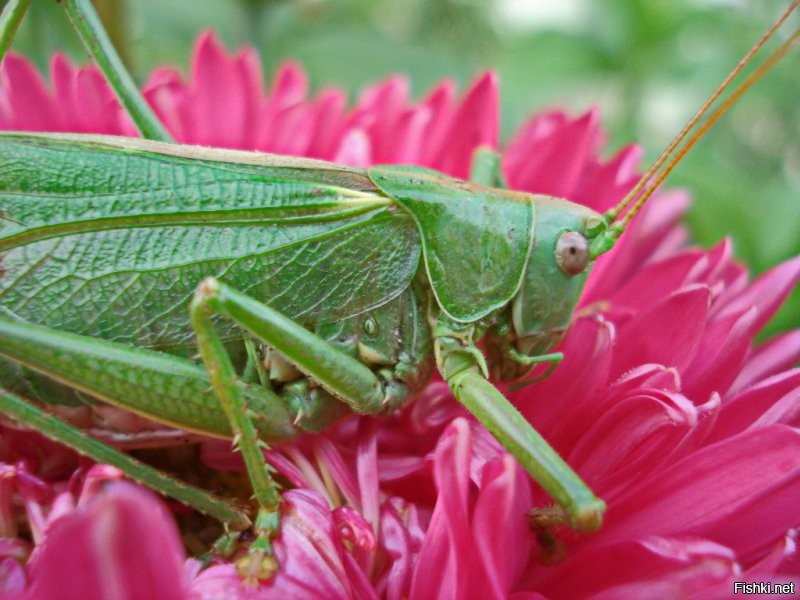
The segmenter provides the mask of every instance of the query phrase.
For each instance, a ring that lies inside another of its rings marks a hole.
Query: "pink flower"
[[[800,329],[757,344],[754,337],[800,278],[800,259],[790,260],[752,281],[725,239],[709,251],[686,247],[680,218],[689,201],[683,192],[662,192],[653,198],[612,252],[598,259],[570,331],[560,346],[566,358],[549,378],[508,395],[524,414],[609,505],[605,526],[595,535],[577,536],[566,529],[557,531],[566,559],[546,566],[525,514],[550,500],[451,396],[442,382],[434,382],[401,412],[384,418],[348,417],[319,436],[308,436],[272,449],[268,459],[295,488],[285,493],[281,534],[275,544],[280,573],[261,587],[244,587],[230,562],[217,558],[209,568],[182,553],[175,528],[159,500],[129,484],[94,485],[70,452],[37,450],[36,436],[4,427],[0,439],[0,597],[45,597],[54,580],[63,596],[99,597],[109,591],[109,572],[122,598],[145,592],[177,598],[572,598],[729,597],[736,581],[793,582],[800,574],[795,532],[800,523],[800,376]],[[395,76],[365,90],[352,110],[341,91],[329,88],[310,98],[305,74],[297,65],[285,63],[265,89],[258,57],[249,48],[230,56],[208,32],[198,40],[189,81],[173,69],[157,69],[143,89],[146,97],[173,135],[181,141],[318,157],[359,166],[381,163],[415,163],[464,177],[475,146],[497,146],[497,82],[491,73],[480,77],[459,97],[452,82],[443,82],[418,103],[410,101],[407,81]],[[596,110],[574,119],[556,110],[532,118],[503,150],[503,166],[512,188],[561,196],[603,210],[614,204],[636,182],[640,150],[630,146],[605,163],[596,157],[604,142]],[[16,129],[132,134],[132,127],[93,67],[77,68],[58,55],[51,62],[52,92],[26,60],[10,54],[0,72],[0,127]],[[241,469],[226,443],[208,441],[203,448],[203,461],[220,470]],[[135,539],[122,559],[119,541]]]

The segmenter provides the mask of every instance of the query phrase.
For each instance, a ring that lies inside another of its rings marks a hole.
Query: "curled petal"
[[[745,557],[781,536],[789,527],[800,524],[796,516],[792,518],[791,503],[800,504],[800,432],[782,425],[772,426],[748,431],[699,450],[644,480],[609,508],[607,526],[596,537],[596,541],[616,540],[635,535],[689,535],[707,537],[724,543]],[[741,524],[751,520],[759,526],[743,530]]]
[[[587,158],[595,153],[603,138],[599,128],[599,112],[594,108],[573,121],[568,121],[563,113],[556,111],[535,117],[524,126],[521,132],[509,145],[505,153],[504,168],[512,188],[569,199],[573,198],[587,164]]]
[[[657,390],[642,390],[621,400],[603,414],[569,455],[569,462],[584,474],[596,492],[609,501],[617,496],[616,486],[629,486],[643,475],[653,473],[668,460],[675,449],[697,423],[697,408],[682,395],[664,393]]]
[[[756,347],[729,390],[730,394],[738,393],[753,384],[789,369],[800,360],[800,328],[780,335]]]
[[[735,555],[730,549],[711,541],[695,538],[676,538],[653,536],[646,536],[629,540],[597,544],[578,552],[552,574],[542,573],[530,583],[549,597],[558,598],[604,598],[687,598],[727,581],[739,571]],[[627,565],[623,570],[619,565]]]
[[[126,599],[150,598],[178,599],[187,597],[181,578],[183,554],[173,521],[160,502],[147,490],[126,482],[116,482],[95,495],[81,507],[51,524],[31,566],[31,581],[30,596],[39,600],[79,598],[84,600],[113,598]]]
[[[710,291],[706,286],[692,286],[665,298],[656,304],[642,310],[620,326],[618,340],[611,369],[611,377],[616,378],[630,368],[645,363],[657,363],[674,367],[679,371],[685,369],[694,357],[701,342],[709,307]]]
[[[2,118],[4,127],[10,129],[36,131],[62,131],[64,116],[41,76],[29,60],[12,52],[6,56],[0,68],[4,93],[3,112]],[[60,60],[57,54],[53,61]]]
[[[725,439],[749,428],[778,423],[796,425],[800,408],[800,369],[793,369],[771,377],[728,399],[723,406],[716,424],[708,440],[711,443]]]
[[[577,440],[605,407],[597,399],[597,395],[606,383],[613,354],[612,349],[616,336],[614,325],[600,317],[578,319],[559,348],[564,354],[564,359],[552,376],[509,396],[522,413],[545,437],[559,451],[566,455]],[[552,400],[555,404],[543,402],[543,398]]]
[[[329,506],[319,495],[301,490],[285,492],[280,534],[275,543],[275,552],[281,569],[272,581],[262,587],[263,591],[275,597],[307,597],[337,599],[375,598],[373,589],[364,574],[344,547],[338,530],[335,526]]]
[[[442,147],[438,159],[434,164],[434,168],[455,177],[464,179],[468,177],[473,153],[479,146],[497,147],[498,125],[498,84],[496,74],[488,72],[476,80],[466,94],[461,104],[456,110],[449,124],[449,131],[445,136],[446,142]]]

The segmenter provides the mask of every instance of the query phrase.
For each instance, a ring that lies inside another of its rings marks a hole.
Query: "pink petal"
[[[181,578],[183,553],[173,521],[159,501],[147,490],[126,482],[118,482],[110,485],[77,510],[52,524],[31,567],[30,597],[42,600],[49,598],[64,600],[74,598],[83,600],[115,598],[120,599],[154,598],[175,599],[186,597]]]
[[[737,378],[731,386],[730,393],[736,393],[755,383],[788,369],[800,360],[800,328],[777,336],[757,347],[749,357]]]
[[[654,304],[682,288],[689,283],[690,274],[699,262],[706,260],[706,253],[701,250],[688,250],[673,255],[666,259],[639,270],[622,284],[620,288],[612,292],[614,302],[611,311],[629,313]]]
[[[364,129],[356,128],[346,132],[341,141],[333,156],[334,162],[356,167],[366,168],[374,164],[373,157],[373,152],[370,139]]]
[[[800,255],[783,263],[764,273],[751,283],[747,290],[730,302],[721,307],[719,317],[742,312],[752,306],[757,306],[758,314],[754,327],[754,331],[759,331],[766,323],[800,280]]]
[[[332,515],[333,521],[339,533],[341,539],[359,550],[368,552],[375,548],[375,537],[373,533],[372,528],[360,513],[348,506],[341,506],[334,509]]]
[[[611,377],[619,376],[626,370],[643,363],[658,363],[674,367],[680,371],[686,367],[694,357],[700,344],[709,306],[710,292],[705,286],[691,286],[662,300],[655,304],[640,311],[620,327],[611,370]]]
[[[189,89],[192,99],[194,126],[187,141],[191,143],[229,147],[238,147],[242,142],[241,134],[248,129],[248,117],[255,113],[251,97],[260,95],[260,90],[251,91],[246,85],[253,81],[243,81],[235,63],[222,47],[212,30],[207,30],[199,38],[193,55]]]
[[[275,545],[276,557],[281,567],[274,579],[262,586],[263,592],[271,597],[310,597],[334,600],[339,598],[360,599],[374,598],[374,592],[366,577],[343,546],[333,522],[331,510],[323,499],[315,493],[302,490],[291,490],[284,493],[284,507],[282,511],[281,530]]]
[[[597,400],[597,394],[606,383],[613,354],[611,350],[616,338],[616,333],[612,324],[600,318],[581,318],[576,322],[559,348],[564,354],[564,359],[552,376],[509,396],[522,413],[561,454],[568,454],[574,443],[593,422],[604,407]],[[557,404],[549,403],[546,399],[557,399]]]
[[[749,350],[751,340],[755,332],[756,309],[754,307],[745,313],[731,318],[713,320],[709,322],[698,350],[692,363],[686,368],[683,377],[685,394],[698,400],[707,398],[714,391],[724,394],[737,375]]]
[[[454,116],[455,90],[455,84],[452,80],[446,79],[438,84],[419,105],[419,110],[430,114],[429,125],[425,133],[425,142],[421,149],[421,155],[419,165],[434,168],[443,152],[448,141],[446,138],[448,130]]]
[[[639,178],[638,167],[644,152],[639,145],[630,145],[618,152],[611,160],[604,164],[588,160],[583,174],[572,193],[571,200],[590,207],[599,212],[604,212],[619,202],[633,187]]]
[[[308,149],[308,156],[318,158],[329,159],[333,158],[333,152],[344,125],[344,118],[346,99],[344,93],[336,89],[329,89],[321,91],[315,102],[315,108],[316,112],[314,134]]]
[[[579,118],[553,130],[547,137],[532,134],[527,131],[538,127],[539,123],[532,121],[523,130],[519,140],[532,140],[527,143],[520,141],[518,147],[514,141],[509,145],[506,155],[505,167],[511,188],[564,198],[572,199],[581,177],[589,159],[594,156],[602,138],[599,128],[599,110],[592,109]]]
[[[668,368],[658,364],[644,364],[630,370],[610,384],[602,396],[615,399],[623,395],[643,389],[654,388],[666,393],[680,391],[680,375],[674,368]]]
[[[82,130],[92,133],[100,133],[114,135],[130,135],[134,129],[131,121],[122,110],[118,101],[109,87],[106,83],[103,75],[93,64],[78,70],[75,85],[75,93],[76,103],[83,108],[76,113],[82,122]]]
[[[421,151],[427,140],[425,133],[429,126],[431,119],[430,111],[423,105],[406,111],[399,117],[395,124],[394,131],[389,135],[395,140],[389,149],[390,154],[384,157],[385,162],[399,164],[420,164]]]
[[[720,395],[716,393],[712,393],[707,401],[699,405],[695,404],[697,411],[697,423],[688,433],[671,454],[669,458],[670,462],[674,462],[688,454],[697,450],[701,445],[705,443],[716,424],[721,410],[722,401]]]
[[[292,61],[284,61],[278,67],[274,76],[272,88],[268,101],[271,106],[278,111],[305,101],[307,97],[309,85],[307,75],[300,65]]]
[[[51,71],[56,101],[62,112],[64,130],[82,133],[121,134],[125,132],[121,126],[124,118],[118,102],[99,69],[94,64],[78,69],[63,55],[55,54],[51,62]]]
[[[66,56],[59,53],[52,57],[50,65],[51,77],[54,90],[54,95],[62,109],[64,114],[72,119],[80,116],[80,110],[84,107],[78,107],[75,101],[75,81],[78,70]]]
[[[62,131],[62,115],[44,81],[32,63],[25,58],[10,51],[5,58],[0,69],[2,77],[3,101],[6,127],[17,130],[40,131]]]
[[[446,383],[440,380],[434,380],[418,395],[408,409],[408,426],[416,438],[432,434],[437,441],[443,428],[457,417],[465,415],[465,411],[461,405],[455,401]]]
[[[504,599],[523,572],[532,548],[530,531],[527,525],[526,514],[533,505],[528,477],[508,454],[486,464],[483,470],[480,494],[475,505],[473,520],[473,543],[482,560],[493,596]],[[502,530],[502,535],[498,535],[498,530]]]
[[[581,301],[581,305],[611,298],[637,273],[644,270],[650,264],[677,251],[684,241],[684,233],[677,224],[691,201],[688,195],[678,191],[655,194],[633,221],[612,250],[598,258],[593,268]]]
[[[800,431],[781,425],[748,431],[713,445],[703,448],[645,480],[609,508],[606,527],[591,542],[595,543],[644,535],[689,535],[706,537],[728,545],[742,555],[747,555],[780,537],[787,530],[800,524],[797,514],[792,507],[800,506]],[[742,528],[742,522],[758,523],[758,527]]]
[[[569,455],[569,463],[586,475],[587,483],[608,502],[616,498],[618,486],[628,487],[643,476],[653,473],[668,460],[671,454],[681,441],[697,423],[698,411],[692,403],[680,394],[663,393],[656,390],[642,390],[638,393],[627,397],[605,412],[588,432],[582,436],[579,442]]]
[[[688,598],[693,593],[726,580],[738,570],[733,552],[728,548],[707,540],[648,536],[619,542],[599,543],[581,550],[557,568],[537,573],[544,581],[532,580],[531,585],[551,598]]]
[[[314,454],[323,461],[330,475],[336,483],[337,488],[348,504],[358,508],[362,507],[361,489],[356,477],[360,473],[354,473],[351,464],[346,462],[338,448],[329,439],[323,438],[314,441]]]
[[[192,133],[192,114],[189,108],[190,99],[188,89],[181,74],[175,69],[167,67],[160,67],[153,71],[141,92],[160,120],[177,141],[187,143]]]
[[[235,147],[250,150],[257,149],[260,140],[258,127],[254,126],[258,121],[259,112],[262,106],[264,91],[261,62],[258,53],[252,48],[241,49],[235,54],[233,67],[241,96],[243,128],[238,134],[238,138]]]
[[[452,176],[463,179],[468,178],[473,153],[479,146],[497,147],[498,127],[498,84],[496,74],[488,72],[475,81],[465,96],[449,124],[449,129],[445,136],[445,141],[438,158],[434,163],[434,168]]]
[[[791,425],[794,420],[791,415],[800,408],[800,369],[795,369],[778,374],[769,378],[727,400],[723,406],[715,426],[707,442],[712,443],[732,436],[751,427],[759,426],[761,419],[767,415],[773,407],[782,408],[782,405],[788,405],[789,418],[778,418],[774,415],[767,424],[774,422],[784,422]]]
[[[356,458],[356,471],[358,475],[358,486],[361,491],[360,504],[361,510],[365,519],[377,528],[380,516],[380,491],[377,468],[377,439],[376,434],[377,424],[374,419],[360,419],[358,437],[358,444]]]
[[[258,148],[274,153],[301,156],[307,155],[307,150],[311,146],[314,133],[315,122],[313,106],[303,103],[288,107],[276,113],[273,127],[269,134],[269,142]]]
[[[417,521],[415,504],[404,503],[401,499],[397,498],[385,504],[382,510],[380,530],[384,550],[391,559],[391,565],[388,571],[377,583],[376,589],[385,591],[385,597],[389,600],[400,600],[408,597],[417,556],[424,534]]]
[[[537,160],[535,149],[539,146],[544,146],[567,123],[567,115],[558,109],[533,115],[520,129],[508,145],[503,154],[503,167],[511,188],[523,190],[535,191],[524,186],[532,180],[535,184],[535,171],[541,168],[539,163],[534,165],[529,162]]]
[[[476,557],[472,550],[469,528],[468,492],[469,488],[469,457],[471,445],[468,421],[459,419],[451,424],[443,435],[434,459],[434,466],[439,496],[417,562],[425,567],[415,569],[410,597],[416,599],[436,597],[463,597],[468,593],[479,594],[479,588],[473,585],[480,574],[480,568],[476,563]]]
[[[397,121],[405,108],[409,91],[408,81],[402,76],[393,76],[373,86],[366,88],[361,94],[356,106],[346,121],[344,127],[346,131],[361,131],[366,135],[372,151],[370,164],[379,164],[390,161],[395,141],[392,136]]]
[[[27,578],[24,567],[19,560],[9,557],[0,557],[0,599],[11,599],[24,597],[24,592],[27,586]]]

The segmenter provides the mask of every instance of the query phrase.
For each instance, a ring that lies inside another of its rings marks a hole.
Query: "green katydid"
[[[87,395],[185,431],[238,440],[260,506],[253,555],[262,558],[251,573],[267,577],[272,570],[269,542],[276,532],[279,495],[260,451],[259,440],[280,441],[325,427],[350,410],[374,415],[396,409],[423,387],[435,366],[456,396],[563,508],[563,519],[580,532],[599,528],[605,506],[488,380],[515,380],[540,363],[556,364],[561,356],[551,351],[567,328],[593,259],[609,249],[676,161],[728,107],[798,40],[797,33],[715,111],[662,171],[657,171],[730,82],[726,81],[624,201],[604,215],[564,200],[503,190],[499,165],[492,153],[478,152],[469,184],[417,167],[381,166],[360,170],[317,161],[104,136],[10,133],[0,135],[0,362],[0,406],[5,413],[97,459],[115,463],[147,485],[242,527],[248,518],[223,501],[182,486],[71,429],[36,407],[85,403]],[[127,81],[86,1],[64,2],[77,28],[145,137],[164,140],[165,133]],[[12,3],[0,47],[4,47],[26,3]],[[745,60],[750,57],[798,4],[796,0]],[[489,362],[475,345],[482,339]],[[191,358],[198,346],[203,366]]]

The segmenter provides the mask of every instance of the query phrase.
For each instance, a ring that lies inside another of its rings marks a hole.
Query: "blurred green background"
[[[503,140],[534,110],[561,105],[577,113],[593,105],[600,106],[608,135],[607,156],[633,140],[643,145],[651,161],[788,2],[768,0],[559,0],[225,0],[198,2],[194,0],[102,0],[98,6],[135,76],[142,81],[157,64],[172,64],[186,71],[193,42],[203,28],[214,27],[230,49],[247,43],[259,48],[267,79],[282,58],[297,58],[309,73],[314,88],[333,83],[355,95],[366,84],[392,73],[407,73],[417,98],[443,77],[453,77],[463,88],[481,70],[494,69],[501,75]],[[765,80],[693,151],[668,180],[668,185],[690,187],[695,201],[688,219],[696,242],[709,246],[728,233],[734,238],[736,253],[757,273],[800,251],[800,59],[795,52]],[[45,69],[52,51],[64,50],[80,63],[87,60],[57,3],[36,0],[13,46]],[[800,292],[796,293],[771,324],[769,332],[800,326]],[[799,25],[796,16],[786,30]]]

